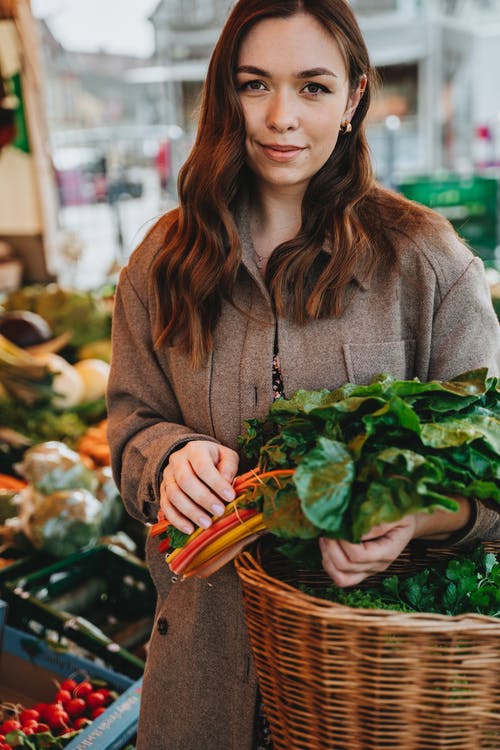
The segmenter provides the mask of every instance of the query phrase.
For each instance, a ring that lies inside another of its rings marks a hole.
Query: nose
[[[285,132],[290,130],[294,130],[298,127],[299,121],[298,113],[291,97],[287,92],[277,92],[270,98],[267,114],[267,127],[277,132]]]

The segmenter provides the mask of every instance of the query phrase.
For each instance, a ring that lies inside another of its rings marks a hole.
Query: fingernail
[[[206,529],[210,527],[211,525],[211,521],[205,516],[200,516],[198,520],[198,525]]]
[[[188,525],[183,525],[181,528],[182,531],[187,534],[191,534],[193,531],[193,527],[192,527]]]
[[[222,504],[218,503],[214,503],[211,507],[211,510],[214,515],[219,516],[223,514],[225,509],[225,508]]]
[[[234,490],[228,489],[227,489],[222,492],[223,497],[229,501],[231,501],[235,498],[235,494]]]

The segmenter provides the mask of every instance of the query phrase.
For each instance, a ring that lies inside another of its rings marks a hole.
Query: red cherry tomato
[[[94,720],[103,713],[104,713],[106,709],[105,709],[104,705],[96,708],[91,712],[91,716],[92,720]]]
[[[36,728],[34,733],[42,733],[47,732],[51,729],[50,728],[48,724],[44,722],[40,722]]]
[[[118,695],[116,692],[105,688],[99,688],[98,692],[102,693],[105,697],[105,705],[107,706],[117,699]]]
[[[60,689],[65,690],[66,690],[71,693],[74,691],[78,684],[75,680],[69,678],[65,680],[60,684]]]
[[[60,703],[64,705],[72,699],[72,693],[65,689],[59,689],[56,694],[54,698],[54,702]]]
[[[27,721],[23,722],[22,723],[22,731],[24,731],[28,728],[30,728],[37,727],[39,722],[37,720],[33,719],[28,719]]]
[[[18,720],[14,719],[6,719],[0,726],[0,734],[6,735],[10,732],[22,729],[21,724]]]
[[[83,681],[76,686],[73,692],[74,697],[87,698],[85,697],[94,691],[92,684],[88,681]]]
[[[73,698],[65,704],[65,708],[71,718],[75,718],[80,716],[85,710],[87,706],[86,701],[82,698]]]
[[[67,728],[69,723],[69,714],[64,710],[60,704],[53,704],[47,709],[45,718],[50,728],[56,730]]]
[[[86,717],[79,717],[74,720],[73,725],[75,730],[80,730],[91,724],[91,720]]]
[[[29,721],[35,721],[37,724],[40,717],[40,712],[35,709],[23,709],[19,716],[19,720],[23,726],[26,726]]]
[[[22,730],[22,732],[25,734],[23,735],[29,736],[35,734],[35,728],[30,726],[24,726]]]
[[[98,691],[94,691],[86,696],[86,703],[89,709],[93,710],[104,705],[106,701],[106,697],[102,692]]]

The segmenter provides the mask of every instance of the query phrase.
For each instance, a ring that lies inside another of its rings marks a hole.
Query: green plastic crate
[[[20,556],[15,559],[7,552],[4,556],[12,560],[11,564],[0,566],[0,595],[2,595],[5,589],[6,583],[15,581],[21,577],[39,570],[50,564],[53,559],[49,556],[41,553],[35,553],[31,555],[26,555]]]
[[[500,245],[500,181],[497,177],[478,175],[464,176],[448,174],[436,176],[428,175],[411,178],[399,183],[398,189],[407,197],[432,208],[448,218],[458,233],[487,264],[495,264],[498,260],[498,249]]]
[[[4,597],[8,603],[8,623],[35,635],[60,642],[62,648],[69,640],[84,649],[89,655],[101,659],[112,668],[135,679],[143,675],[144,659],[134,653],[134,649],[148,640],[153,621],[156,593],[147,566],[141,561],[113,545],[103,545],[70,556],[4,585]]]

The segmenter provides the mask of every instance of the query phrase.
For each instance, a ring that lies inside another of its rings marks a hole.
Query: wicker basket
[[[315,586],[329,582],[325,575],[295,571],[287,560],[273,551],[264,540],[249,551],[243,552],[235,562],[242,584],[248,629],[266,715],[269,719],[275,750],[500,750],[500,620],[478,615],[451,616],[354,609],[303,593],[294,587],[300,582]],[[392,572],[412,572],[424,566],[424,551],[418,548],[401,556],[391,568]],[[432,559],[454,554],[451,550],[435,550],[425,555],[425,565]],[[484,545],[497,553],[500,549],[500,544]]]

